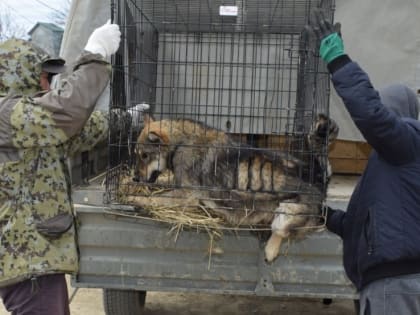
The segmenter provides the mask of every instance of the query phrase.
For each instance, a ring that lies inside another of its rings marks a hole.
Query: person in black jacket
[[[327,64],[335,90],[342,99],[353,120],[373,150],[366,167],[352,195],[346,212],[329,209],[327,217],[327,228],[341,237],[343,241],[343,259],[345,271],[360,293],[360,314],[420,314],[420,124],[418,120],[419,104],[416,94],[403,84],[394,84],[380,91],[376,91],[366,73],[344,53],[344,46],[339,29],[326,20],[321,11],[316,11],[314,25],[310,26],[320,40],[320,56]]]

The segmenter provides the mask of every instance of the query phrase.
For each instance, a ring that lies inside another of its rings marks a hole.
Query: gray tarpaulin
[[[60,56],[64,58],[69,65],[75,62],[75,61],[84,48],[90,35],[94,29],[106,23],[110,17],[110,0],[73,0],[71,6],[63,37],[60,53]],[[97,109],[108,110],[109,102],[109,88],[106,88],[104,92],[99,99],[96,107]]]
[[[91,33],[95,28],[104,24],[110,17],[110,0],[73,0],[71,6],[63,37],[61,48],[61,56],[65,58],[68,61],[73,62],[81,52],[85,46],[88,39]]]
[[[368,74],[373,84],[377,89],[394,82],[404,83],[417,91],[420,87],[420,0],[336,0],[336,9],[335,20],[342,23],[342,32],[346,51],[353,60],[357,61]],[[339,138],[349,140],[358,140],[362,139],[360,134],[353,124],[339,97],[333,93],[331,100],[331,115],[339,122],[340,130]]]
[[[420,18],[420,0],[336,0],[336,9],[335,20],[342,23],[342,30],[345,47],[345,51],[367,71],[375,87],[379,88],[388,84],[396,82],[404,83],[416,90],[420,88]],[[110,18],[110,6],[108,0],[73,0],[68,21],[65,30],[61,51],[61,55],[71,64],[83,49],[90,34],[95,28],[105,23]],[[351,140],[362,140],[362,137],[352,122],[339,97],[333,92],[331,98],[331,115],[340,125],[340,139]],[[101,97],[99,108],[104,108],[108,107],[108,96]],[[231,0],[233,6],[236,0]]]

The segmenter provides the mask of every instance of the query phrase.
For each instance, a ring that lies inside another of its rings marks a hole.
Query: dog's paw
[[[272,262],[278,257],[279,253],[279,248],[277,248],[274,246],[270,246],[267,244],[265,248],[265,260],[267,263],[271,263]]]
[[[265,260],[268,264],[269,263],[273,262],[278,256],[280,252],[280,248],[282,240],[282,237],[273,233],[269,239],[266,244],[265,249]]]
[[[329,142],[330,142],[336,139],[339,131],[339,127],[335,121],[324,114],[318,114],[316,124],[315,122],[314,135],[315,137],[325,139],[328,135],[328,138]]]

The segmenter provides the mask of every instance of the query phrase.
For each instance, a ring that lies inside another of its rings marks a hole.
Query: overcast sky
[[[64,6],[65,0],[0,0],[0,10],[7,10],[14,19],[21,25],[23,29],[27,32],[38,22],[53,22],[50,15],[56,10],[60,10]]]

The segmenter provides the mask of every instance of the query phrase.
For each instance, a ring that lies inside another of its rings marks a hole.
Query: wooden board
[[[370,145],[365,142],[344,140],[335,140],[334,144],[331,147],[329,153],[329,157],[332,168],[334,174],[351,174],[358,175],[362,173],[366,166],[367,161],[371,151]],[[254,135],[252,138],[254,146],[260,147],[277,149],[275,148],[285,148],[286,142],[286,137],[282,135]],[[247,143],[247,137],[244,135],[234,135],[237,141]]]
[[[329,156],[330,161],[332,168],[334,174],[361,174],[365,168],[367,163],[368,158],[371,152],[371,148],[370,145],[364,142],[353,141],[343,140],[336,140],[330,149]]]

